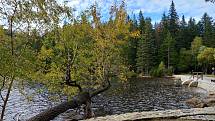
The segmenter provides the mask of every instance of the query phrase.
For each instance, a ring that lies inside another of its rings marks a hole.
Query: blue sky
[[[126,0],[126,8],[129,14],[133,13],[138,15],[139,11],[142,10],[145,17],[150,17],[152,18],[152,22],[156,22],[160,21],[161,17],[164,12],[167,14],[172,0]],[[174,0],[177,12],[181,18],[182,14],[183,16],[184,14],[187,21],[190,17],[194,17],[198,21],[206,11],[211,17],[215,18],[215,4],[209,3],[210,2],[205,2],[205,0]],[[69,6],[73,6],[72,7],[77,9],[76,15],[80,14],[79,13],[87,8],[94,3],[97,2],[101,10],[102,16],[102,20],[104,20],[107,18],[110,6],[114,4],[113,3],[117,1],[119,2],[121,0],[68,0],[69,2]]]

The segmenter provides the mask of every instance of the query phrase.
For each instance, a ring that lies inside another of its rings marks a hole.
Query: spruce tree
[[[145,59],[148,61],[145,61],[149,63],[145,65],[149,65],[148,66],[146,70],[147,74],[149,74],[149,71],[155,66],[156,62],[156,57],[155,52],[156,54],[155,49],[156,51],[155,46],[155,38],[153,27],[151,23],[151,18],[146,18],[145,23],[145,35],[147,47],[148,49],[147,48],[148,53],[147,56],[149,56]]]
[[[166,55],[162,53],[162,49],[161,45],[162,45],[166,37],[168,30],[168,18],[165,13],[163,13],[161,22],[160,23],[158,26],[155,26],[156,36],[156,45],[155,43],[157,50],[158,61],[157,59],[158,63],[158,64],[165,59],[162,58],[166,58],[164,56]]]
[[[141,37],[139,41],[138,40],[137,57],[137,68],[139,73],[144,73],[146,75],[150,74],[149,73],[149,72],[153,66],[154,65],[154,61],[153,61],[155,50],[154,46],[153,33],[152,27],[151,20],[150,18],[146,18],[145,22],[144,31],[145,29],[144,33],[141,34]]]
[[[176,11],[174,2],[172,1],[171,5],[170,6],[168,18],[169,22],[168,29],[171,35],[176,41],[176,46],[175,44],[176,50],[178,53],[180,49],[180,41],[181,41],[178,36],[179,30],[179,17]]]
[[[144,17],[142,11],[140,11],[139,14],[139,26],[138,26],[140,33],[140,37],[137,44],[137,53],[136,64],[137,72],[139,73],[143,73],[145,68],[144,55],[143,47],[144,49],[146,45],[146,44],[144,36],[143,37],[145,26],[145,22]]]
[[[205,13],[201,19],[200,24],[201,36],[202,34],[203,40],[203,44],[206,46],[211,47],[215,47],[215,39],[213,37],[213,22],[211,17],[206,13]]]
[[[163,56],[163,60],[165,63],[166,66],[167,64],[168,70],[171,66],[175,67],[176,63],[176,56],[177,56],[175,48],[175,41],[173,37],[171,36],[170,32],[168,32],[165,39],[163,44],[161,46],[161,51]]]
[[[137,54],[136,56],[137,52],[137,43],[138,39],[136,35],[138,31],[138,25],[135,15],[132,17],[134,18],[129,20],[130,24],[130,32],[134,33],[135,35],[130,37],[129,39],[128,46],[128,63],[130,66],[130,70],[135,72],[137,71],[136,66],[136,60]]]
[[[142,11],[140,11],[139,14],[139,28],[140,34],[143,34],[144,32],[145,21]]]
[[[186,23],[184,15],[183,14],[182,19],[180,23],[180,28],[178,37],[179,39],[178,46],[180,49],[183,48],[187,48],[187,50],[190,46],[189,45],[189,41],[186,39],[188,39],[187,36],[187,31],[188,27],[187,29],[187,23]]]
[[[187,37],[186,37],[188,42],[187,42],[190,48],[191,44],[191,43],[196,36],[200,36],[200,34],[198,33],[200,33],[197,25],[195,19],[191,17],[188,22],[188,26],[187,29],[188,27],[187,33]]]
[[[187,25],[186,21],[185,20],[185,16],[183,14],[182,19],[182,20],[180,24],[181,26],[181,28],[185,28]]]
[[[146,43],[144,38],[142,37],[138,40],[137,53],[137,59],[136,60],[137,64],[136,62],[137,69],[137,73],[143,73],[144,71],[145,66],[144,57],[144,53],[143,48],[145,48]]]
[[[179,18],[175,8],[175,5],[173,1],[172,2],[170,6],[168,18],[169,20],[169,30],[172,36],[175,37],[175,36],[178,31],[179,27],[178,22],[179,22]]]

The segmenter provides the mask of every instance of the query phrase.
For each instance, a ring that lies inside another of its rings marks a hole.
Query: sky
[[[154,22],[159,22],[161,19],[161,17],[164,12],[167,14],[172,0],[125,0],[126,2],[126,8],[129,15],[136,14],[138,17],[138,14],[141,9],[142,13],[143,11],[144,17],[151,17],[153,23]],[[200,19],[206,11],[211,17],[215,18],[215,4],[213,4],[209,2],[205,2],[205,0],[174,0],[176,10],[180,18],[181,18],[182,15],[185,15],[185,19],[187,20],[191,17],[195,18],[196,20],[200,20]],[[102,14],[102,20],[107,20],[109,11],[111,5],[116,2],[120,2],[120,0],[66,0],[70,2],[66,3],[77,10],[75,13],[77,16],[82,11],[86,9],[91,5],[95,3],[95,1],[97,2],[99,7]]]

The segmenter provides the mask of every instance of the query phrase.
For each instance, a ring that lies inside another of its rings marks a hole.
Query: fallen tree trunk
[[[56,106],[46,110],[43,112],[42,112],[35,116],[27,120],[28,121],[49,121],[53,119],[59,115],[60,114],[68,110],[69,109],[73,109],[78,107],[83,104],[84,104],[88,105],[87,104],[91,103],[91,98],[97,95],[98,94],[103,92],[109,89],[111,85],[110,84],[109,80],[108,80],[106,85],[105,86],[100,88],[101,89],[98,89],[92,93],[91,94],[87,92],[82,92],[78,95],[73,98],[73,100],[66,102],[64,102]],[[89,118],[88,116],[85,118]],[[88,110],[90,109],[85,109]],[[88,115],[90,114],[85,114]]]
[[[52,120],[60,114],[68,110],[69,109],[77,108],[78,107],[83,104],[84,104],[89,101],[90,101],[91,98],[89,93],[87,92],[83,92],[73,98],[71,101],[65,102],[62,103],[54,107],[50,108],[27,120],[28,121],[48,121]]]

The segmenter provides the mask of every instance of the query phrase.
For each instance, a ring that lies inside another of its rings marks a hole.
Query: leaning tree
[[[80,17],[82,19],[75,19],[72,15],[72,9],[53,0],[42,0],[38,1],[32,0],[6,0],[0,3],[2,4],[0,10],[2,17],[8,21],[4,22],[9,26],[2,29],[5,42],[1,41],[0,46],[1,52],[0,73],[3,80],[1,91],[8,89],[5,99],[2,94],[3,106],[1,116],[2,121],[6,107],[6,106],[14,81],[21,82],[28,80],[37,83],[42,83],[49,91],[61,93],[71,96],[78,94],[70,100],[48,109],[29,119],[31,121],[46,121],[53,119],[58,115],[69,109],[78,107],[83,104],[85,104],[85,118],[88,118],[92,116],[91,103],[91,98],[104,91],[110,87],[110,80],[114,78],[122,80],[126,80],[126,74],[128,70],[125,57],[123,50],[126,46],[129,34],[129,23],[126,22],[126,15],[124,2],[119,6],[113,5],[110,12],[111,16],[110,21],[106,23],[101,22],[100,18],[101,18],[97,5],[93,5],[90,9],[82,13]],[[62,20],[66,20],[65,24],[62,27]],[[10,30],[9,35],[5,31]]]
[[[124,7],[124,2],[118,7],[114,6],[111,11],[112,20],[107,23],[102,23],[100,19],[100,15],[96,5],[91,6],[90,10],[82,14],[80,21],[76,20],[63,26],[62,28],[58,29],[57,34],[56,45],[43,45],[38,58],[40,62],[44,64],[48,57],[50,59],[49,63],[45,63],[44,67],[49,67],[46,73],[42,73],[40,70],[40,75],[45,75],[42,77],[49,77],[45,79],[41,79],[45,85],[51,85],[50,87],[56,91],[66,91],[67,94],[72,94],[77,91],[78,95],[74,96],[72,100],[62,103],[43,112],[29,119],[29,121],[51,120],[52,119],[61,113],[69,109],[78,107],[83,104],[85,104],[85,118],[90,118],[92,115],[91,106],[91,99],[98,94],[103,92],[109,88],[111,84],[110,80],[114,78],[119,78],[122,80],[126,80],[126,73],[128,69],[125,62],[125,58],[122,52],[126,44],[129,33],[129,25],[126,21],[126,13]],[[93,21],[90,23],[88,17],[92,17]],[[65,84],[64,89],[61,88],[60,84]],[[50,41],[50,36],[47,35],[47,41]],[[62,78],[64,75],[64,83],[61,82]],[[51,84],[49,83],[54,80],[54,83]],[[75,91],[73,87],[78,87]],[[60,60],[60,63],[54,60]],[[49,54],[46,54],[48,50]],[[58,56],[54,55],[57,54]]]

